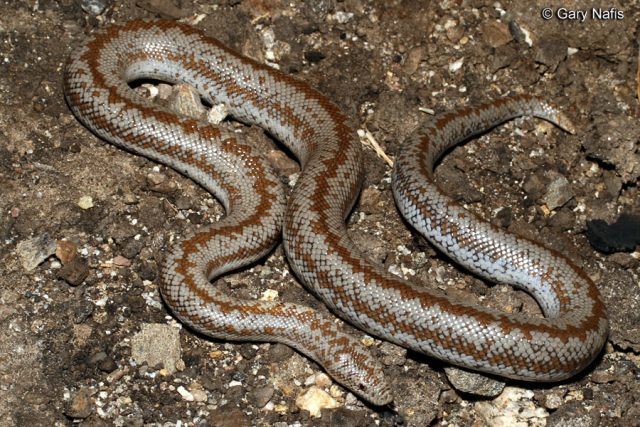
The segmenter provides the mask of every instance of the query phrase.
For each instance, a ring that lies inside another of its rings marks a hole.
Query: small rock
[[[73,316],[73,322],[76,324],[80,324],[84,322],[88,317],[92,315],[94,308],[94,304],[90,301],[83,299],[77,303],[74,309]]]
[[[618,376],[614,373],[607,370],[596,370],[591,376],[591,381],[597,384],[604,384],[613,382],[617,380]]]
[[[251,422],[245,413],[231,403],[229,403],[211,412],[207,419],[208,425],[219,427],[251,427]]]
[[[362,192],[360,198],[360,210],[365,213],[368,214],[378,213],[381,212],[381,198],[382,194],[380,190],[374,187],[366,187]]]
[[[141,238],[137,240],[135,239],[131,239],[127,241],[122,249],[122,256],[125,258],[132,259],[136,257],[144,247],[144,243]],[[131,264],[129,261],[129,265]],[[115,264],[115,259],[114,262]]]
[[[87,262],[84,258],[76,257],[70,262],[64,265],[57,273],[57,277],[64,280],[71,286],[79,286],[88,277],[89,271]]]
[[[87,388],[82,388],[76,392],[66,406],[64,412],[66,416],[76,419],[84,419],[90,416],[93,411],[93,403],[90,392]]]
[[[177,184],[172,180],[168,180],[166,176],[159,172],[150,172],[146,177],[149,189],[155,192],[166,194],[174,192],[177,188]]]
[[[556,70],[559,64],[566,59],[568,50],[568,45],[566,40],[561,38],[554,37],[542,39],[538,45],[535,57],[536,62],[546,65],[553,72]]]
[[[332,382],[331,378],[326,374],[324,373],[319,373],[314,376],[314,383],[317,387],[321,388],[325,388],[331,386]]]
[[[78,348],[85,346],[88,343],[89,339],[94,332],[92,326],[83,324],[78,325],[73,325],[73,334],[72,343]]]
[[[451,63],[450,62],[448,68],[451,73],[454,73],[460,70],[461,69],[464,62],[464,58],[461,58]]]
[[[575,214],[571,210],[566,208],[562,208],[554,215],[550,218],[549,223],[555,227],[563,231],[568,231],[574,226],[575,222]]]
[[[192,393],[189,391],[183,386],[179,386],[176,390],[181,396],[184,400],[190,402],[194,401],[194,397]]]
[[[453,26],[446,28],[446,35],[449,40],[453,43],[458,43],[463,38],[464,34],[464,28],[459,25],[455,25],[457,26]]]
[[[225,399],[231,402],[239,402],[244,399],[245,391],[243,386],[234,382],[237,384],[229,386],[225,393]]]
[[[546,425],[550,427],[591,427],[599,425],[596,421],[600,416],[599,412],[597,412],[596,418],[585,408],[583,402],[573,401],[561,406],[548,417]]]
[[[327,393],[320,389],[314,386],[313,386],[298,396],[295,403],[298,408],[309,412],[312,417],[319,418],[321,415],[321,409],[329,409],[338,407],[336,400]]]
[[[242,356],[245,360],[249,360],[253,359],[256,355],[258,350],[257,349],[255,345],[256,344],[243,344],[242,346],[241,344],[239,351]]]
[[[115,371],[118,367],[118,366],[115,361],[111,357],[107,356],[104,360],[100,361],[97,366],[100,371],[104,372],[109,374]]]
[[[270,401],[273,396],[275,391],[274,387],[270,385],[265,386],[257,387],[249,394],[249,398],[252,402],[254,406],[258,408],[262,408]]]
[[[499,227],[507,229],[511,225],[513,217],[512,216],[512,211],[511,207],[501,207],[495,211],[495,213],[491,221],[491,223]]]
[[[50,237],[46,232],[40,235],[27,240],[22,241],[17,244],[16,249],[17,253],[21,260],[21,264],[26,271],[33,271],[39,265],[56,252],[57,245],[55,240]]]
[[[357,411],[342,407],[328,412],[329,419],[325,425],[332,426],[366,427],[364,426],[372,425],[368,423],[366,413],[363,411]]]
[[[169,108],[178,113],[184,116],[199,120],[205,120],[207,113],[207,109],[203,106],[198,93],[195,88],[187,84],[180,83],[175,85],[168,99]]]
[[[423,47],[418,46],[409,50],[406,57],[403,67],[405,72],[409,75],[414,74],[417,70],[424,56],[425,51]]]
[[[111,373],[117,369],[117,365],[114,360],[103,351],[102,351],[95,354],[89,358],[88,363],[92,365],[96,365],[100,370],[107,373]]]
[[[77,252],[78,246],[74,243],[70,241],[66,240],[58,240],[56,243],[56,253],[55,251],[56,257],[63,263],[61,264],[66,264],[70,261],[77,256]]]
[[[205,402],[209,399],[208,398],[206,391],[205,391],[203,386],[198,383],[193,383],[189,386],[189,390],[191,393],[195,402]]]
[[[295,352],[289,347],[283,344],[279,344],[271,345],[267,354],[270,362],[283,362],[289,359]]]
[[[445,367],[445,373],[449,381],[454,388],[459,391],[480,396],[494,397],[500,394],[505,389],[505,383],[483,375],[481,374],[464,370],[454,367]]]
[[[534,393],[530,391],[521,389],[514,387],[506,387],[502,393],[495,399],[491,401],[478,401],[474,406],[476,410],[482,417],[487,425],[498,426],[541,426],[545,424],[548,413],[544,408],[537,407],[532,400]]]
[[[267,154],[267,159],[273,166],[279,174],[287,176],[294,174],[300,171],[299,165],[293,160],[287,156],[280,150],[270,150]]]
[[[482,24],[480,28],[484,38],[488,45],[495,48],[508,44],[512,40],[512,36],[507,25],[501,22],[495,21],[490,21]]]
[[[380,345],[379,349],[383,355],[381,361],[384,365],[389,366],[402,366],[405,364],[407,356],[407,349],[391,343],[385,341]]]
[[[123,256],[119,255],[118,255],[112,259],[113,265],[120,267],[127,267],[131,266],[131,261]]]
[[[225,104],[219,104],[211,107],[211,108],[207,114],[207,122],[208,122],[214,125],[218,125],[224,121],[229,114],[228,110],[228,106]]]
[[[88,359],[88,363],[91,364],[97,364],[104,360],[108,357],[106,353],[107,352],[101,351],[94,354]]]
[[[176,365],[181,356],[181,349],[179,335],[179,330],[168,325],[160,324],[142,324],[141,331],[134,336],[131,340],[131,357],[138,363],[146,362],[149,366],[154,367],[161,365],[166,368],[169,374],[176,372]]]
[[[570,183],[564,176],[557,174],[548,186],[546,191],[541,200],[551,211],[566,204],[571,199],[574,197],[574,193]]]
[[[539,199],[542,195],[544,191],[544,183],[543,179],[538,173],[531,175],[527,176],[524,181],[522,187],[525,192],[531,199],[535,200]]]
[[[634,258],[631,254],[618,252],[613,254],[608,257],[608,261],[612,262],[624,268],[629,270],[634,269],[640,269],[640,259]]]
[[[155,280],[157,275],[157,271],[153,261],[146,261],[141,263],[139,269],[138,273],[141,279],[151,281]]]
[[[558,409],[564,402],[562,394],[558,392],[552,392],[544,396],[543,403],[546,408],[552,410]]]
[[[127,205],[134,205],[138,203],[138,200],[134,193],[126,192],[122,198],[123,203],[125,203]]]
[[[78,200],[78,205],[81,209],[86,210],[91,208],[94,206],[92,197],[90,196],[83,196]]]

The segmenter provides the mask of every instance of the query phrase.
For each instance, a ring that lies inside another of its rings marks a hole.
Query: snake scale
[[[298,278],[335,313],[352,324],[380,338],[463,367],[505,377],[533,381],[558,381],[576,374],[592,362],[606,342],[609,326],[603,302],[594,282],[565,256],[531,241],[507,233],[477,218],[445,195],[433,182],[433,165],[452,145],[512,118],[525,115],[541,117],[572,133],[573,124],[553,106],[538,97],[519,95],[444,114],[420,127],[403,145],[393,171],[393,189],[398,208],[409,222],[447,255],[478,275],[517,286],[534,296],[546,317],[506,314],[453,299],[437,291],[412,284],[367,261],[348,236],[345,221],[361,189],[364,174],[360,144],[345,115],[334,104],[303,82],[238,54],[197,29],[174,21],[136,21],[100,28],[72,53],[64,72],[64,93],[71,110],[87,128],[111,143],[174,168],[194,180],[220,200],[227,213],[223,219],[174,244],[165,259],[160,282],[161,295],[177,317],[196,330],[219,339],[283,342],[315,360],[337,381],[371,404],[385,405],[394,399],[379,364],[359,341],[341,330],[332,317],[297,304],[236,299],[222,292],[211,282],[225,273],[261,259],[282,239],[287,257]],[[302,172],[287,203],[278,177],[259,153],[239,135],[193,119],[182,117],[137,95],[127,83],[141,78],[191,84],[210,104],[226,104],[233,118],[260,126],[288,147],[302,164]]]

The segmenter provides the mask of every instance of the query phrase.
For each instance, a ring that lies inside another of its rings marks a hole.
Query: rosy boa
[[[417,287],[369,262],[348,237],[345,222],[364,181],[360,144],[345,115],[329,100],[304,83],[240,55],[190,26],[168,21],[136,21],[100,29],[72,54],[64,75],[64,90],[68,104],[81,122],[99,136],[119,146],[172,167],[199,183],[221,201],[228,216],[175,245],[166,257],[160,287],[163,298],[179,319],[202,333],[219,339],[283,342],[315,360],[337,381],[374,405],[384,405],[393,399],[379,364],[357,339],[341,331],[331,317],[297,304],[241,300],[222,293],[211,282],[214,278],[260,259],[278,243],[282,224],[286,255],[298,278],[339,316],[367,332],[400,345],[464,367],[509,378],[536,381],[558,381],[578,373],[594,360],[608,337],[608,322],[603,301],[593,281],[567,258],[532,241],[511,235],[477,218],[441,192],[432,180],[433,165],[449,147],[497,124],[521,115],[541,117],[572,133],[573,124],[552,105],[534,96],[520,95],[448,113],[421,127],[402,147],[394,168],[394,194],[400,210],[410,223],[450,257],[472,271],[491,280],[510,283],[535,296],[546,318],[502,313],[448,297],[435,290]],[[285,144],[304,167],[286,208],[283,188],[269,165],[241,136],[200,121],[181,117],[136,95],[126,83],[140,78],[189,83],[211,104],[225,103],[236,119],[261,126]]]

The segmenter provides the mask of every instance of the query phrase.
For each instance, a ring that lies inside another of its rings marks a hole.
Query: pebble
[[[450,72],[454,73],[460,70],[462,67],[464,60],[464,58],[461,58],[457,60],[451,63],[450,63],[448,68]]]
[[[319,418],[321,415],[321,409],[329,409],[338,407],[336,400],[327,393],[317,387],[312,386],[297,397],[295,403],[298,408],[309,412],[312,417]]]
[[[406,361],[408,351],[404,348],[394,344],[385,341],[380,345],[379,349],[383,355],[381,361],[384,365],[389,366],[403,366]]]
[[[531,391],[513,387],[506,387],[501,395],[491,401],[484,401],[476,402],[474,406],[476,410],[482,417],[487,425],[498,427],[524,426],[537,427],[542,427],[546,425],[547,412],[544,408],[538,407],[533,403],[532,399],[535,394]]]
[[[535,57],[536,62],[546,65],[552,72],[556,70],[559,64],[567,58],[568,50],[568,45],[566,40],[558,37],[551,37],[540,40],[537,47]]]
[[[553,392],[546,394],[543,400],[544,407],[548,409],[553,410],[558,409],[564,402],[562,394],[558,392]]]
[[[78,286],[83,283],[88,276],[89,270],[87,262],[84,258],[76,257],[71,261],[67,263],[56,273],[57,277],[66,281],[69,285],[74,287]]]
[[[181,83],[175,85],[168,98],[168,102],[169,108],[178,113],[185,116],[196,119],[204,119],[207,114],[207,109],[203,106],[198,93],[195,88],[187,84]]]
[[[368,418],[364,411],[356,411],[341,407],[329,412],[329,419],[325,425],[332,426],[366,427],[364,426],[376,425],[368,423]]]
[[[479,396],[494,397],[502,393],[505,387],[505,383],[478,373],[468,371],[454,367],[449,366],[444,368],[445,373],[452,386],[458,391]]]
[[[292,349],[286,345],[278,343],[274,345],[271,345],[269,349],[268,354],[269,361],[274,362],[283,362],[289,359],[294,353]]]
[[[94,404],[92,400],[90,391],[86,388],[81,388],[75,393],[65,407],[64,413],[67,416],[74,419],[84,419],[90,416],[93,411]]]
[[[191,393],[195,402],[207,402],[208,398],[207,394],[202,385],[201,385],[197,383],[193,383],[189,388],[189,390]]]
[[[77,302],[74,308],[73,315],[73,323],[78,324],[82,323],[90,316],[91,316],[94,310],[94,304],[90,301],[84,299],[78,302]]]
[[[495,210],[492,218],[491,223],[499,227],[507,229],[511,225],[513,217],[511,207],[502,207]]]
[[[121,255],[117,255],[112,259],[113,265],[120,267],[127,267],[131,266],[131,261],[125,257]]]
[[[40,235],[20,242],[16,245],[16,251],[21,260],[21,263],[24,269],[29,272],[34,270],[50,256],[56,252],[57,246],[56,241],[50,237],[46,232]]]
[[[594,414],[590,414],[586,408],[579,402],[569,402],[559,408],[548,417],[546,426],[551,427],[593,427],[600,424],[594,421],[602,417],[599,410],[594,418]]]
[[[372,214],[379,213],[383,207],[382,200],[382,194],[380,190],[374,187],[366,187],[362,192],[360,196],[360,210],[367,214]]]
[[[264,385],[266,386],[257,387],[253,389],[249,395],[249,399],[256,408],[262,408],[266,406],[273,396],[275,391],[274,387],[271,385]]]
[[[118,366],[115,361],[111,357],[107,355],[105,359],[100,361],[97,366],[100,371],[107,373],[111,373],[115,371],[118,367]]]
[[[178,329],[169,325],[159,324],[141,324],[141,331],[134,336],[131,340],[131,357],[138,363],[142,363],[146,362],[149,366],[154,367],[161,365],[171,374],[176,372],[176,365],[181,356],[181,349]]]
[[[147,174],[146,178],[149,189],[155,192],[165,194],[174,192],[177,188],[177,184],[172,180],[168,180],[166,176],[159,172],[151,172]]]
[[[269,162],[270,162],[280,175],[288,176],[296,173],[300,171],[299,164],[285,154],[280,150],[269,150],[266,156]]]
[[[319,373],[314,376],[314,383],[317,387],[322,388],[326,388],[332,385],[332,381],[330,377],[327,374],[323,373]]]
[[[178,386],[177,391],[185,401],[191,402],[195,400],[193,394],[189,391],[183,386]]]
[[[457,43],[460,42],[464,35],[464,28],[459,25],[455,25],[457,26],[453,26],[446,28],[446,35],[449,40],[453,43]]]
[[[559,175],[559,174],[555,176],[547,187],[545,194],[542,196],[541,200],[550,210],[554,210],[562,206],[574,197],[574,193],[570,183],[565,176]]]
[[[94,206],[92,197],[90,196],[82,196],[78,201],[78,205],[81,209],[86,210],[91,208]]]
[[[218,427],[251,427],[251,422],[245,413],[231,403],[230,403],[211,411],[207,419],[207,425]]]
[[[406,57],[403,67],[405,72],[409,75],[414,74],[417,70],[424,56],[425,52],[424,47],[418,46],[409,50]]]
[[[68,263],[77,256],[78,246],[74,242],[67,240],[56,240],[56,249],[55,254],[58,259],[64,264]]]
[[[482,24],[480,29],[487,44],[492,47],[495,48],[505,45],[512,41],[512,36],[507,25],[501,22],[495,21],[489,21]]]

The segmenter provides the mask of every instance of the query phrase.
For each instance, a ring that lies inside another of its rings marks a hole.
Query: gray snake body
[[[379,365],[359,341],[339,329],[331,318],[306,307],[288,303],[239,300],[219,292],[210,280],[262,257],[277,244],[283,226],[285,252],[297,276],[340,317],[376,336],[465,367],[510,378],[538,381],[560,381],[584,369],[597,355],[607,339],[608,323],[602,299],[594,283],[565,257],[528,240],[515,237],[479,220],[445,196],[431,180],[434,164],[446,149],[471,135],[519,115],[539,116],[572,132],[572,124],[552,106],[538,98],[522,95],[448,113],[421,128],[405,143],[394,168],[394,194],[400,210],[410,223],[443,251],[469,269],[492,280],[506,281],[534,295],[547,318],[535,318],[501,313],[450,298],[433,290],[417,287],[368,262],[348,237],[344,221],[362,187],[363,173],[359,141],[338,107],[304,83],[239,55],[192,27],[168,21],[134,21],[101,29],[74,52],[65,69],[64,89],[67,102],[81,122],[102,138],[124,148],[173,167],[193,179],[217,197],[226,209],[227,217],[173,246],[161,272],[160,292],[177,317],[195,329],[213,337],[234,340],[277,341],[292,346],[321,364],[336,380],[366,400],[381,406],[393,400]],[[226,103],[233,117],[265,128],[297,156],[304,168],[286,208],[283,189],[267,162],[237,135],[192,119],[182,118],[137,96],[126,83],[143,77],[192,84],[210,104]]]

